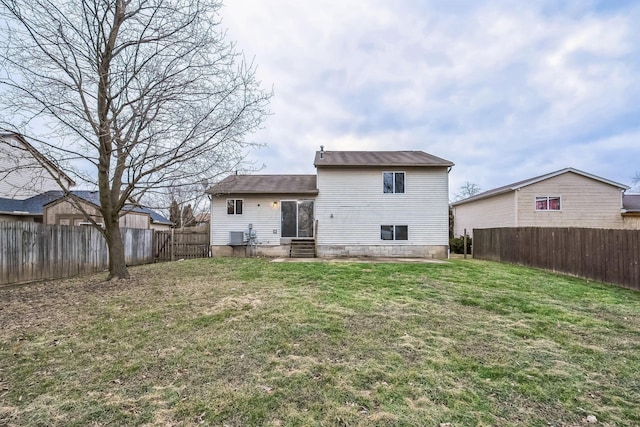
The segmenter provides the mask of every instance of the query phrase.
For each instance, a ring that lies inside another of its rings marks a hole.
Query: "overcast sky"
[[[478,0],[407,1],[349,0],[227,0],[221,14],[230,39],[258,66],[257,74],[266,89],[274,87],[271,112],[264,129],[251,138],[268,146],[250,154],[250,160],[266,167],[259,173],[315,173],[313,165],[314,152],[323,144],[326,150],[422,150],[456,163],[450,175],[450,190],[453,195],[466,180],[478,184],[485,190],[570,166],[629,186],[640,165],[640,1]]]

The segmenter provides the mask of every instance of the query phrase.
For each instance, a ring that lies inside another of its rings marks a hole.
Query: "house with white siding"
[[[16,133],[2,133],[0,137],[0,198],[23,200],[47,191],[56,190],[61,190],[61,185],[68,189],[75,186],[75,182],[70,178],[55,164],[41,153],[21,135]]]
[[[225,256],[253,251],[257,254],[268,256],[379,256],[445,258],[448,252],[448,174],[454,163],[421,151],[325,151],[321,148],[315,156],[316,175],[231,175],[208,190],[211,200],[211,247],[213,256]]]
[[[465,229],[470,236],[473,229],[508,227],[565,227],[622,229],[630,227],[633,220],[632,212],[625,218],[623,201],[624,191],[629,189],[628,186],[572,168],[567,168],[493,189],[456,202],[451,204],[454,220],[454,236],[462,236]]]

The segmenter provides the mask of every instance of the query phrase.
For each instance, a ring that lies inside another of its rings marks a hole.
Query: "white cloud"
[[[599,3],[582,1],[521,3],[488,1],[423,2],[406,0],[397,2],[320,0],[312,2],[229,0],[222,12],[230,36],[247,55],[256,58],[259,76],[267,87],[274,84],[273,115],[257,138],[271,147],[252,154],[253,159],[267,164],[266,173],[313,173],[313,153],[322,144],[328,149],[421,149],[457,163],[451,175],[452,193],[465,181],[477,182],[487,189],[571,165],[625,184],[640,166],[637,144],[640,88],[637,77],[640,73],[640,37],[635,29],[640,10],[633,2],[615,9],[603,10]]]

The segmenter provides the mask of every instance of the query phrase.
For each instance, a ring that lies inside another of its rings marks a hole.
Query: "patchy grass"
[[[0,289],[0,425],[218,425],[222,426],[367,425],[517,425],[576,426],[586,424],[586,416],[596,415],[600,426],[640,425],[640,293],[514,266],[471,260],[454,260],[449,264],[279,263],[248,259],[216,259],[169,263],[132,268],[133,281],[102,282],[103,275]]]

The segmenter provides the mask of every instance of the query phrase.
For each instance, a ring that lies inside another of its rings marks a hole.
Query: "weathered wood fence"
[[[167,231],[157,231],[154,236],[154,240],[153,244],[155,261],[170,261],[182,259],[205,258],[209,256],[209,228],[205,226],[201,227],[193,227],[174,229]]]
[[[640,291],[640,230],[626,230],[579,228],[543,228],[525,227],[514,228],[473,229],[473,258],[507,262],[536,267],[553,271],[561,272],[599,281],[620,285]]]
[[[48,279],[69,277],[80,274],[104,270],[108,268],[108,252],[106,242],[100,231],[92,227],[77,227],[20,222],[0,222],[0,285]],[[125,258],[128,265],[135,265],[153,262],[153,230],[122,228],[125,247]]]

